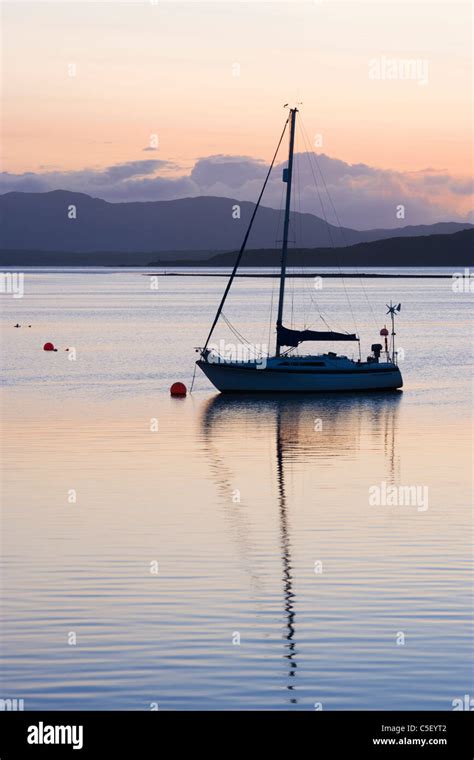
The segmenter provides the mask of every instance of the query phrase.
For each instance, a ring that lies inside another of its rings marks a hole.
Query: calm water
[[[315,709],[451,709],[452,700],[472,692],[471,344],[470,294],[453,293],[450,280],[368,280],[325,280],[321,291],[311,281],[289,281],[286,323],[321,325],[314,311],[318,305],[332,329],[354,329],[347,294],[363,340],[363,357],[383,326],[387,300],[403,302],[397,328],[405,386],[402,394],[248,399],[221,398],[201,375],[197,377],[194,394],[181,401],[167,395],[172,380],[191,381],[195,346],[202,344],[226,281],[220,277],[162,277],[155,291],[141,271],[26,274],[24,299],[2,295],[4,477],[2,527],[3,626],[2,633],[3,676],[0,697],[25,699],[25,709],[149,709],[154,702],[162,709]],[[275,305],[275,281],[238,280],[225,314],[247,338],[268,343],[270,302]],[[427,488],[429,507],[369,504],[369,487],[381,484]],[[60,349],[55,354],[41,351],[48,339]]]

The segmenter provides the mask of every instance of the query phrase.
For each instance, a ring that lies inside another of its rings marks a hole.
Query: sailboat
[[[343,391],[392,390],[401,388],[403,383],[395,349],[395,316],[400,310],[400,305],[387,304],[392,323],[390,351],[387,340],[388,332],[385,327],[379,333],[385,337],[385,352],[381,343],[372,344],[371,353],[365,361],[357,360],[331,352],[317,354],[301,355],[292,353],[302,342],[360,342],[356,333],[290,329],[283,324],[289,231],[296,121],[298,108],[290,108],[274,155],[252,215],[241,247],[204,346],[196,349],[200,356],[196,364],[219,391],[229,393],[318,392]],[[252,226],[288,124],[289,128],[289,143],[288,166],[283,171],[283,180],[286,184],[286,195],[280,267],[280,275],[275,354],[265,357],[265,362],[258,358],[245,359],[241,361],[221,355],[209,346],[210,341],[242,258]]]

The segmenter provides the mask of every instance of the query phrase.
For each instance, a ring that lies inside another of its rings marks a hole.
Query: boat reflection
[[[221,493],[227,500],[233,486],[232,450],[242,452],[242,440],[250,436],[260,435],[264,438],[269,435],[273,438],[276,470],[280,550],[282,567],[284,635],[286,652],[284,656],[288,664],[286,690],[294,693],[297,668],[296,619],[294,581],[291,557],[291,541],[285,475],[285,468],[292,462],[305,464],[338,456],[352,456],[369,437],[369,444],[382,449],[387,465],[386,479],[393,483],[398,474],[399,464],[396,454],[397,415],[402,393],[372,393],[363,394],[325,394],[297,397],[293,394],[237,395],[218,395],[209,400],[205,406],[201,421],[201,430],[205,449],[214,480]],[[233,530],[255,586],[260,587],[258,575],[251,567],[249,527],[240,511],[231,510]],[[296,705],[297,698],[293,693],[288,700]]]

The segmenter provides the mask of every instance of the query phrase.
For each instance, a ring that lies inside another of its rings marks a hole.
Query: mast
[[[287,182],[287,186],[284,223],[283,238],[281,258],[281,268],[279,298],[277,321],[276,357],[280,356],[280,346],[278,335],[278,328],[282,326],[284,299],[287,254],[290,212],[293,161],[294,147],[295,129],[297,108],[292,108],[290,111],[290,125],[289,148],[288,169],[284,171],[283,180]]]

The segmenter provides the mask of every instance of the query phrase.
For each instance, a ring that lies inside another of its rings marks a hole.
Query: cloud
[[[463,180],[451,183],[450,188],[453,193],[461,195],[472,195],[474,192],[474,187],[472,179],[466,179],[468,180]]]
[[[413,172],[401,172],[373,167],[362,163],[350,164],[323,154],[301,153],[295,155],[293,206],[295,210],[315,214],[331,222],[358,229],[403,226],[409,224],[427,224],[439,221],[469,221],[467,203],[473,187],[466,178],[452,176],[445,170],[437,171],[431,168]],[[40,173],[0,174],[0,191],[42,192],[59,189],[83,192],[113,202],[166,200],[203,195],[210,195],[252,201],[258,197],[268,166],[262,161],[246,156],[215,155],[198,159],[190,171],[186,172],[173,162],[154,159],[127,162],[104,168],[90,168],[69,172],[47,170]],[[275,166],[263,198],[263,205],[280,209],[286,186],[282,182],[282,173],[286,161]],[[404,217],[400,218],[400,207],[404,208]]]
[[[153,160],[141,160],[112,166],[95,174],[95,178],[98,184],[105,184],[118,182],[135,177],[154,174],[157,170],[167,165],[167,161]]]
[[[57,171],[47,171],[37,174],[29,172],[21,174],[0,173],[0,193],[13,191],[30,192],[44,192],[59,189],[82,192],[111,201],[146,201],[167,197],[170,192],[175,197],[180,197],[181,192],[196,194],[196,187],[189,187],[189,181],[185,178],[179,178],[155,176],[157,172],[177,171],[177,165],[166,160],[146,159],[146,160],[127,162],[102,169],[86,168],[82,170],[65,172]]]
[[[446,171],[440,172],[430,169],[420,172],[400,172],[372,167],[363,163],[350,164],[323,154],[300,153],[295,155],[294,173],[295,183],[293,208],[299,211],[313,213],[333,223],[360,229],[379,227],[393,227],[442,221],[468,221],[467,210],[459,205],[459,195],[468,193],[468,183],[450,176]],[[201,194],[232,197],[238,200],[256,200],[268,167],[260,161],[248,157],[212,156],[198,160],[191,173],[191,178],[199,187]],[[263,204],[280,209],[282,201],[282,172],[287,162],[282,162],[275,167],[263,198]],[[404,206],[404,218],[400,216],[400,206]]]
[[[197,161],[191,172],[190,178],[200,187],[205,187],[209,189],[216,185],[226,186],[230,188],[238,188],[255,179],[263,180],[268,171],[268,166],[264,162],[243,156],[233,156],[217,155],[206,158],[202,158]]]

